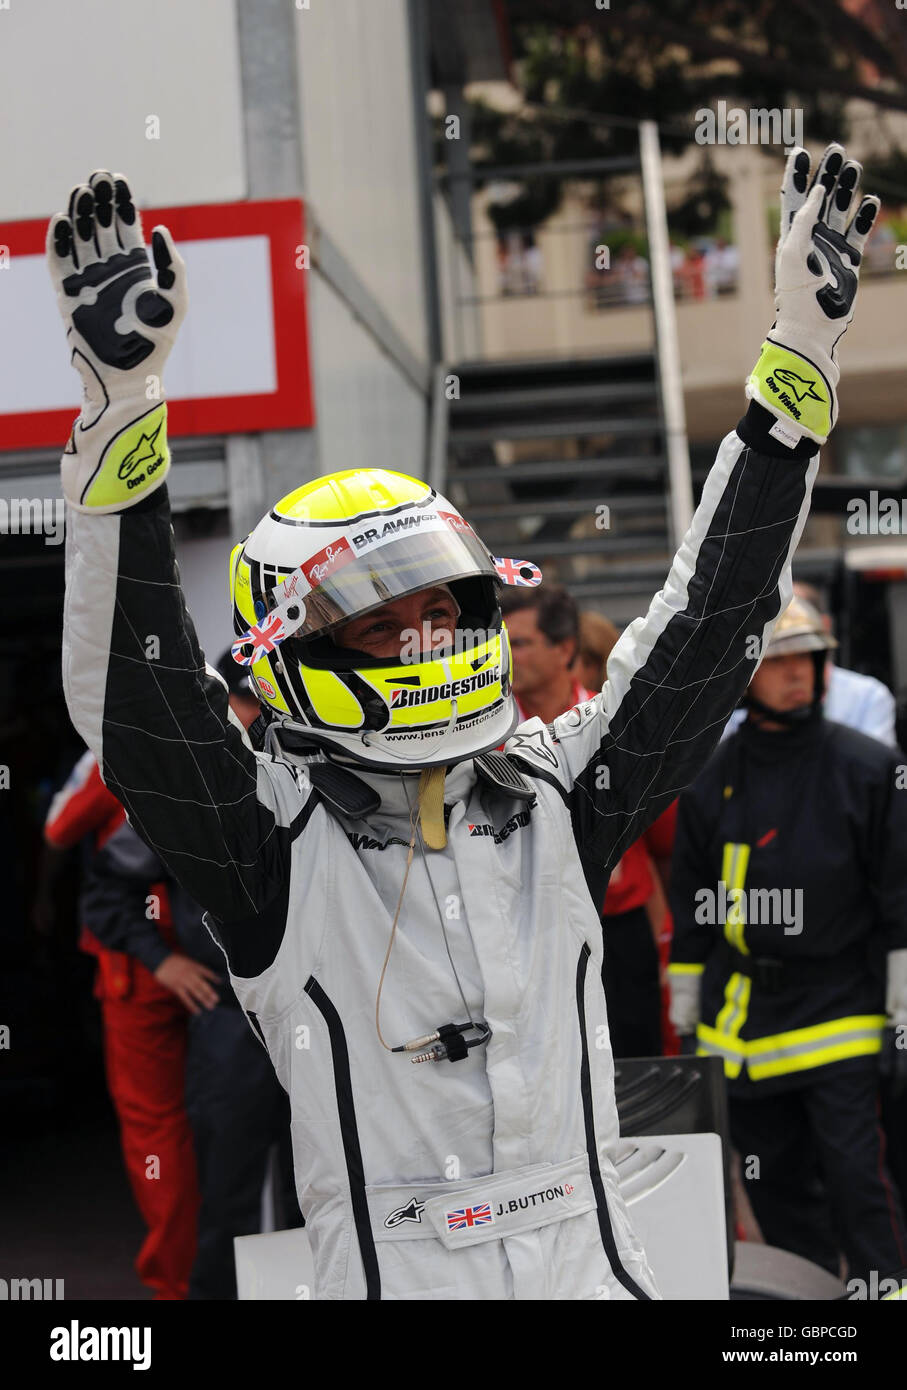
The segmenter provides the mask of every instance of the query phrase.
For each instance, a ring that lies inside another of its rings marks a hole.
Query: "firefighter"
[[[747,691],[747,721],[717,751],[698,779],[680,798],[670,894],[675,924],[671,966],[672,1020],[681,1036],[696,1035],[698,1054],[722,1056],[728,1085],[731,1137],[742,1158],[746,1189],[766,1241],[839,1271],[839,1249],[843,1247],[851,1277],[896,1269],[907,1263],[907,1244],[901,1207],[887,1170],[877,1111],[879,1061],[884,1050],[903,1071],[907,1026],[907,795],[898,789],[898,756],[879,741],[823,718],[825,654],[836,645],[813,606],[795,597],[779,621]],[[829,1229],[826,1198],[811,1180],[813,1153],[821,1170],[836,1230]]]

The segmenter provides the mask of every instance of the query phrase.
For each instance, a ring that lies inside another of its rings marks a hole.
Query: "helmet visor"
[[[302,566],[313,590],[305,596],[306,618],[297,635],[314,635],[348,621],[394,599],[459,578],[485,576],[500,583],[499,576],[486,549],[471,528],[455,529],[443,521],[439,527],[377,542],[367,534],[354,537],[352,543],[343,537]],[[358,554],[355,542],[362,542]]]

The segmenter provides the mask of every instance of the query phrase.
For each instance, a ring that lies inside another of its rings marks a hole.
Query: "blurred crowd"
[[[643,304],[650,301],[649,264],[645,251],[646,240],[642,231],[610,220],[595,227],[590,233],[584,285],[587,306],[592,309]],[[682,301],[709,300],[737,292],[741,270],[739,247],[722,235],[712,234],[671,242],[670,255],[675,299]],[[544,256],[534,229],[513,230],[499,234],[497,241],[497,285],[500,297],[530,296],[545,292]],[[866,250],[865,273],[881,276],[895,271],[901,222],[883,217]],[[608,248],[607,262],[603,264],[602,247]]]
[[[590,308],[648,303],[650,297],[648,258],[644,255],[645,238],[642,233],[631,233],[626,227],[609,224],[592,234],[584,287]],[[740,268],[738,248],[720,236],[707,236],[683,245],[671,243],[671,260],[675,297],[679,299],[705,299],[736,292]],[[533,230],[512,230],[497,236],[497,290],[501,297],[531,296],[545,291],[543,254]],[[602,264],[604,247],[608,251],[606,263]]]
[[[740,268],[739,249],[721,236],[699,238],[685,245],[672,243],[670,249],[671,266],[675,299],[680,300],[706,300],[737,291]],[[642,250],[644,239],[640,236],[623,243],[607,269],[593,266],[587,271],[586,284],[590,308],[647,303],[650,299],[649,262]]]
[[[543,255],[537,243],[535,232],[531,230],[514,230],[499,235],[497,239],[497,258],[498,294],[503,297],[534,295],[542,290]]]

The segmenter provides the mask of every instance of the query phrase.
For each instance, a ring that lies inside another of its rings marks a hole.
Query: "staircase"
[[[463,512],[493,554],[534,562],[542,569],[546,583],[564,583],[582,608],[594,608],[620,625],[645,612],[654,593],[660,588],[674,554],[669,531],[667,464],[654,353],[600,359],[465,363],[452,369],[459,381],[459,398],[448,402],[447,474],[440,487]]]

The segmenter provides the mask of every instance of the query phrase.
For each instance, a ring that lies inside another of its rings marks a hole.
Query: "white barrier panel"
[[[254,1300],[296,1301],[314,1297],[314,1274],[310,1244],[304,1228],[234,1238],[238,1300]]]
[[[613,1156],[633,1227],[641,1241],[663,1297],[667,1300],[727,1300],[729,1295],[725,1203],[721,1139],[714,1133],[652,1136],[622,1139]]]

